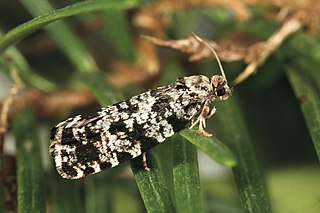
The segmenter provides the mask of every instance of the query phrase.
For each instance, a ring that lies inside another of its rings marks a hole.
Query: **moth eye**
[[[221,88],[216,91],[217,96],[224,96],[226,91],[224,87]]]

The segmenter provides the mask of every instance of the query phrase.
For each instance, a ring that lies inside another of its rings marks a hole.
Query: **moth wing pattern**
[[[84,177],[118,165],[123,162],[136,157],[149,150],[183,128],[193,117],[199,113],[205,100],[212,98],[208,95],[210,91],[210,82],[208,78],[204,76],[192,76],[179,79],[173,84],[148,91],[132,98],[101,109],[94,113],[86,115],[79,115],[73,118],[69,118],[51,129],[50,146],[50,152],[54,158],[57,170],[63,178],[72,179],[76,179]]]

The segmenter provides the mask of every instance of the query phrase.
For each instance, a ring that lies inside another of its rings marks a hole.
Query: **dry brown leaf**
[[[257,71],[257,68],[263,64],[268,57],[292,34],[298,31],[304,27],[304,26],[308,26],[311,32],[314,33],[318,31],[319,27],[320,1],[316,0],[293,1],[289,0],[273,0],[272,3],[276,6],[280,7],[280,17],[284,22],[279,30],[274,33],[271,37],[264,42],[259,42],[249,47],[244,62],[248,64],[244,71],[240,73],[236,79],[234,80],[234,84],[239,84]]]
[[[320,16],[319,18],[320,10],[320,1],[318,0],[310,0],[310,4],[303,8],[299,10],[293,15],[293,17],[299,19],[304,25],[308,26],[311,33],[316,33],[319,29]]]
[[[10,109],[12,108],[13,104],[18,96],[24,85],[23,84],[19,76],[16,68],[10,56],[6,56],[6,60],[7,59],[10,72],[10,74],[13,80],[13,84],[5,98],[2,103],[0,111],[0,153],[2,153],[4,134],[6,133],[8,125],[9,113]]]
[[[320,17],[319,19],[320,9],[320,1],[318,0],[271,0],[271,4],[276,7],[279,8],[278,20],[283,21],[285,21],[291,19],[298,19],[305,25],[309,27],[310,32],[314,33],[318,31],[319,25]]]
[[[56,115],[61,113],[68,112],[74,109],[81,108],[87,106],[96,102],[95,98],[89,91],[83,90],[79,91],[63,90],[56,91],[52,93],[47,93],[34,89],[28,89],[17,99],[14,105],[10,110],[10,115],[18,111],[27,106],[31,106],[37,114],[38,116],[42,117],[46,117]]]
[[[191,61],[197,61],[210,58],[215,58],[212,52],[204,43],[199,41],[193,35],[177,40],[166,40],[149,36],[144,36],[146,39],[159,46],[168,47],[179,50],[184,53],[190,54],[189,59]],[[213,41],[209,40],[203,40],[206,42],[213,48],[214,48],[217,54],[222,61],[230,62],[233,61],[238,61],[243,59],[246,53],[245,48],[239,46],[225,45],[220,45]]]
[[[238,84],[247,79],[250,75],[255,73],[258,67],[262,65],[264,62],[283,42],[287,37],[301,29],[304,25],[297,19],[290,19],[283,24],[281,28],[270,37],[267,41],[263,42],[259,42],[249,47],[247,54],[244,61],[248,64],[244,71],[240,73],[236,79],[234,80],[234,84]]]

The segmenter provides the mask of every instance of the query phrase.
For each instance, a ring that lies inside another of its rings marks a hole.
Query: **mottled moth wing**
[[[123,162],[136,157],[149,150],[184,127],[190,120],[193,117],[201,111],[201,107],[210,89],[209,79],[204,76],[194,76],[200,79],[194,85],[186,82],[189,77],[179,79],[172,85],[157,88],[133,97],[131,99],[103,108],[96,112],[88,115],[79,115],[62,122],[52,128],[50,140],[51,140],[50,151],[55,160],[57,170],[63,178],[72,179],[77,179],[117,165]]]

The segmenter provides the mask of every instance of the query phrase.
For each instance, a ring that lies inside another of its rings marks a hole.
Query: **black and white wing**
[[[79,115],[73,118],[69,118],[51,129],[50,146],[50,152],[54,158],[57,170],[63,178],[72,179],[78,179],[111,167],[114,167],[125,161],[129,160],[138,156],[152,148],[185,127],[192,117],[199,113],[204,99],[199,96],[198,91],[187,84],[183,78],[171,85],[154,89],[108,107],[102,108],[97,112],[87,115]],[[207,86],[207,79],[205,79],[204,85]]]

